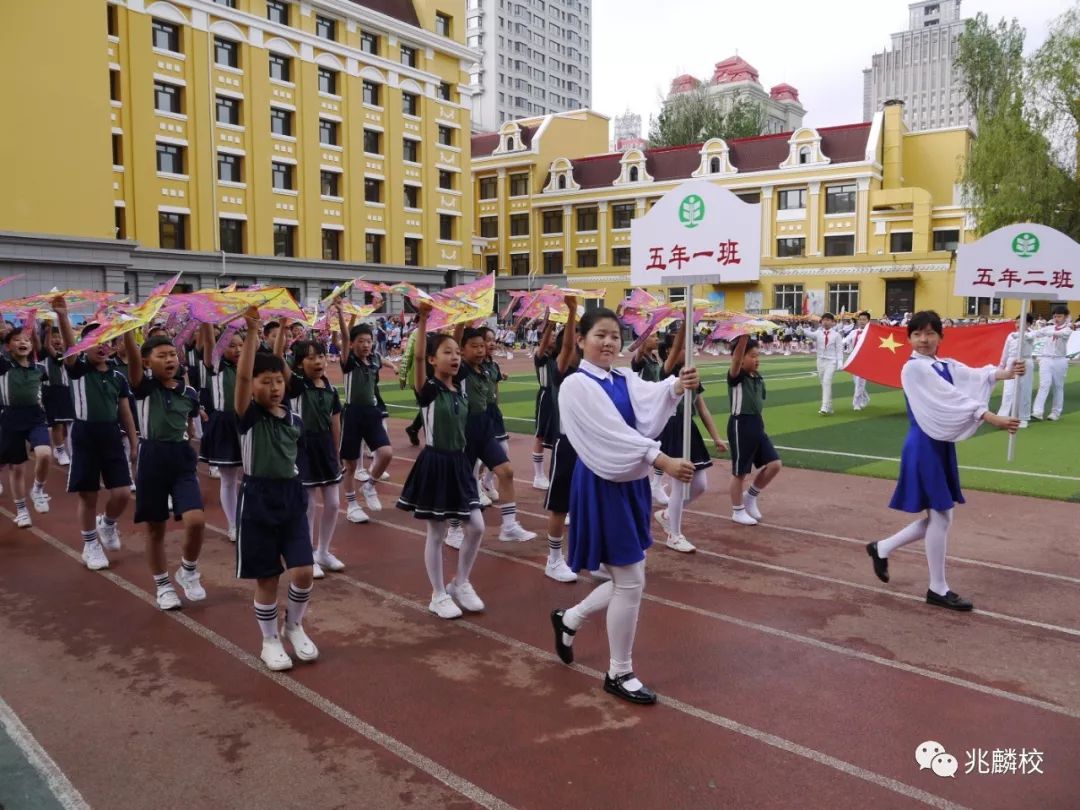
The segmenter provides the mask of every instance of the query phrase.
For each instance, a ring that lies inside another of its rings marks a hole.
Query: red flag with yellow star
[[[907,337],[907,327],[892,327],[875,324],[867,326],[844,367],[845,371],[872,382],[895,388],[901,388],[901,369],[912,353]],[[973,367],[999,364],[1005,342],[1010,334],[1016,331],[1016,326],[1010,322],[973,326],[947,327],[937,356],[951,358]]]

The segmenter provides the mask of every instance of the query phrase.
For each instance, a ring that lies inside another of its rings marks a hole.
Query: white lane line
[[[247,666],[259,675],[268,679],[369,741],[385,749],[458,793],[483,807],[495,810],[513,810],[512,806],[393,737],[365,722],[315,691],[280,673],[268,671],[260,660],[219,634],[178,611],[167,611],[165,615]],[[106,569],[95,572],[158,611],[155,599],[129,581]],[[33,526],[29,531],[83,566],[80,554],[55,537]],[[0,508],[0,514],[13,518],[13,514],[5,508]]]
[[[90,806],[57,764],[42,747],[7,702],[0,696],[0,725],[26,758],[29,763],[42,778],[53,795],[65,810],[89,810]]]

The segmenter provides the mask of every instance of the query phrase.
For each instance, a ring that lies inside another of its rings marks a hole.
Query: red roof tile
[[[415,9],[411,0],[349,0],[355,4],[386,15],[413,26],[421,27]]]

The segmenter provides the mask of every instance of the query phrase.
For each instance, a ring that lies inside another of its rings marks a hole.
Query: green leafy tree
[[[1034,55],[1030,64],[1031,79],[1045,117],[1046,129],[1075,174],[1080,163],[1080,3],[1055,19],[1047,39]]]
[[[659,115],[651,120],[649,140],[652,147],[668,147],[700,143],[712,138],[730,139],[760,135],[765,126],[765,114],[761,105],[743,96],[738,96],[732,101],[723,99],[710,93],[708,83],[701,86],[667,97]]]

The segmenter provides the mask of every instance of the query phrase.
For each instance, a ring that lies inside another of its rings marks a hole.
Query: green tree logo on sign
[[[703,221],[705,213],[705,206],[704,202],[700,196],[692,194],[686,197],[681,203],[679,207],[679,221],[687,228],[695,228]]]
[[[1016,236],[1012,243],[1012,249],[1015,254],[1022,258],[1027,258],[1032,256],[1037,253],[1040,247],[1040,242],[1038,238],[1035,234],[1028,232],[1024,232]]]

